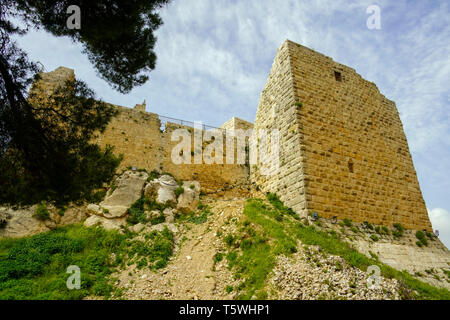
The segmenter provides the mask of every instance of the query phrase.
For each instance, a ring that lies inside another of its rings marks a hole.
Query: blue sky
[[[158,40],[156,50],[158,56],[157,67],[150,75],[150,81],[126,95],[117,93],[98,77],[86,57],[81,54],[81,47],[65,38],[56,38],[43,32],[34,31],[19,40],[19,44],[30,53],[31,59],[41,61],[49,72],[60,65],[74,68],[78,78],[84,80],[105,101],[130,107],[146,99],[148,111],[180,119],[202,121],[207,124],[218,126],[234,115],[253,122],[260,94],[270,70],[277,48],[287,39],[303,44],[353,68],[367,80],[375,82],[382,93],[397,104],[433,226],[440,230],[442,240],[450,247],[450,16],[450,4],[447,0],[435,1],[371,1],[251,0],[233,1],[227,0],[175,0],[160,11],[165,24],[157,31]],[[368,30],[366,8],[371,5],[378,5],[381,9],[381,30]]]

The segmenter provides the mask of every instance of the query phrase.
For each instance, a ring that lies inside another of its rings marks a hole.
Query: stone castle
[[[376,224],[389,226],[398,223],[411,230],[432,230],[406,139],[395,103],[389,100],[381,94],[374,83],[365,80],[352,69],[308,48],[287,40],[278,50],[266,85],[261,95],[254,124],[234,117],[221,126],[221,130],[245,129],[279,129],[279,172],[274,175],[262,175],[258,165],[228,164],[174,164],[171,158],[172,149],[178,142],[171,139],[174,129],[185,128],[194,136],[193,123],[163,117],[147,111],[145,103],[136,105],[133,109],[117,106],[119,113],[109,124],[106,130],[96,141],[100,146],[113,145],[116,153],[124,156],[122,167],[133,167],[170,173],[180,180],[198,180],[207,191],[229,186],[251,182],[264,191],[277,193],[284,203],[303,216],[315,210],[321,217],[342,219],[347,218],[357,222],[365,221]],[[74,78],[74,70],[61,67],[54,71],[42,74],[38,89],[48,92],[65,80]],[[224,159],[227,150],[223,149]]]

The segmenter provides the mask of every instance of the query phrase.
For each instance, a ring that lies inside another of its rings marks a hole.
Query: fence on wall
[[[158,115],[159,120],[160,118],[161,124],[161,129],[163,132],[168,122],[177,124],[181,126],[186,126],[194,128],[194,122],[164,116]],[[225,129],[212,126],[204,124],[200,122],[199,121],[196,125],[201,124],[202,130],[206,130],[217,129],[222,130],[220,131],[225,132]]]

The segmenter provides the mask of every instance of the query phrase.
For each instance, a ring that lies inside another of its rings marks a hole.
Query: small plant
[[[100,190],[93,193],[90,198],[90,202],[97,204],[101,202],[103,200],[106,195],[106,190]]]
[[[358,233],[359,231],[359,230],[356,226],[352,226],[351,229],[352,232],[354,233]]]
[[[352,221],[350,219],[346,218],[343,219],[343,224],[347,227],[351,227],[352,225]]]
[[[230,234],[224,237],[224,241],[228,246],[232,246],[235,240],[235,237],[234,239],[233,235]]]
[[[182,194],[183,194],[185,190],[184,189],[182,186],[178,186],[174,191],[176,198],[177,198]]]
[[[302,106],[302,103],[301,102],[297,102],[296,105],[296,106],[299,110]]]
[[[32,216],[37,219],[41,221],[44,221],[50,219],[50,215],[45,202],[40,202],[42,203],[38,204],[33,215]]]
[[[422,231],[417,231],[415,235],[418,240],[416,243],[419,247],[426,246],[428,246],[428,242],[425,235]],[[421,244],[420,246],[418,243],[418,241]]]
[[[233,287],[229,285],[227,285],[225,289],[225,292],[228,294],[232,292],[233,291]]]
[[[213,258],[214,264],[218,263],[222,261],[224,257],[223,253],[219,252],[217,252],[214,256]]]
[[[379,240],[378,236],[377,236],[374,234],[370,236],[370,239],[375,242],[377,242]]]
[[[399,238],[403,236],[404,228],[401,224],[397,223],[396,223],[393,225],[395,229],[392,233],[395,238]]]
[[[62,217],[62,215],[63,217],[65,213],[68,208],[66,207],[68,206],[64,206],[60,208],[59,208],[57,212],[58,215]]]
[[[195,189],[195,185],[193,184],[192,184],[188,187],[193,190]]]
[[[373,230],[374,228],[372,224],[366,221],[365,220],[364,225],[367,229]]]
[[[158,171],[154,170],[150,172],[147,180],[149,182],[159,178],[160,177],[160,173]]]

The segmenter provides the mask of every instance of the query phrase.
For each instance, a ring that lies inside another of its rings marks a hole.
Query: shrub
[[[160,177],[160,173],[158,171],[154,170],[150,172],[147,180],[149,182],[159,178]]]
[[[365,227],[371,230],[375,229],[374,228],[372,224],[366,221],[364,223]]]
[[[423,244],[423,246],[427,246],[428,244],[428,242],[426,238],[424,233],[421,231],[417,231],[415,235],[416,235],[416,237],[419,241],[421,245],[417,244],[417,241],[416,243],[420,248]]]
[[[371,240],[374,240],[372,241],[376,242],[380,239],[374,234],[370,236]]]
[[[222,261],[224,256],[223,253],[219,252],[217,252],[214,256],[213,258],[214,264],[218,263],[218,262]]]
[[[350,219],[346,218],[343,219],[343,224],[348,227],[351,227],[352,225],[352,221]]]
[[[98,204],[99,203],[103,200],[106,195],[106,190],[98,190],[100,191],[93,192],[89,199],[89,202]]]
[[[404,228],[401,224],[397,223],[393,225],[395,229],[392,233],[392,234],[395,238],[399,238],[403,236]]]
[[[100,227],[87,228],[80,225],[72,225],[29,237],[18,239],[0,239],[0,300],[39,299],[61,300],[66,299],[81,299],[88,295],[102,296],[106,298],[110,297],[114,292],[112,281],[109,277],[118,267],[125,267],[125,263],[130,264],[135,263],[139,267],[148,266],[153,269],[161,268],[166,265],[173,251],[173,234],[166,228],[161,232],[155,231],[145,236],[145,241],[129,239],[131,235],[127,233],[121,234],[116,231],[107,231]],[[66,285],[66,281],[69,276],[66,272],[69,265],[78,265],[82,273],[81,290],[69,290]],[[110,258],[114,252],[115,260]]]
[[[230,234],[224,237],[224,241],[228,246],[232,246],[235,240],[235,237],[234,239],[233,235]]]
[[[351,229],[352,232],[354,233],[358,233],[359,231],[359,230],[356,226],[352,226]]]
[[[184,193],[184,188],[182,186],[178,186],[174,191],[176,198],[180,197],[178,196]]]
[[[296,215],[294,211],[290,208],[286,207],[281,201],[275,193],[267,193],[266,196],[267,200],[271,203],[274,208],[278,210],[281,215],[286,214],[295,216]]]
[[[44,221],[50,219],[50,215],[46,205],[45,202],[40,202],[42,203],[38,204],[33,215],[32,216],[37,219],[41,221]]]
[[[226,293],[228,294],[232,292],[233,291],[233,287],[229,285],[227,285],[225,289]]]

